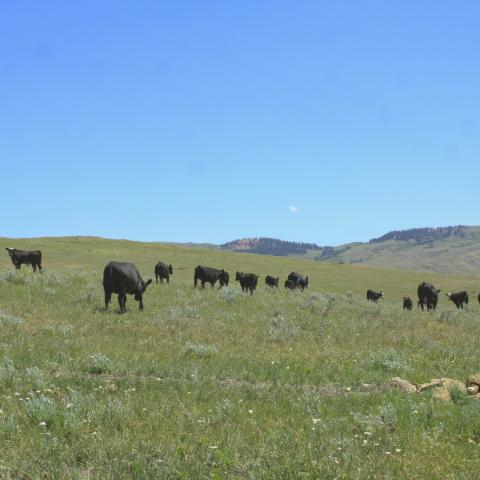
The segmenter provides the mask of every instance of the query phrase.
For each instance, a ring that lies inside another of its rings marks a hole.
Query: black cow
[[[228,286],[229,280],[229,275],[227,271],[198,265],[195,269],[194,274],[194,287],[197,287],[197,282],[199,279],[203,288],[205,287],[205,283],[210,283],[212,288],[213,288],[218,279],[220,287]]]
[[[428,311],[435,310],[438,302],[438,294],[441,290],[435,288],[431,283],[424,282],[419,285],[417,290],[418,298],[418,305],[423,311],[426,305]]]
[[[296,283],[292,280],[291,279],[287,279],[285,282],[285,288],[287,288],[293,290],[297,288],[297,287]]]
[[[251,295],[256,289],[259,276],[253,273],[246,273],[237,271],[235,280],[239,282],[243,291],[250,291]]]
[[[411,298],[409,297],[403,297],[403,310],[412,310],[413,306],[413,302]]]
[[[162,284],[165,278],[168,284],[169,282],[169,275],[173,274],[173,270],[172,265],[168,265],[162,262],[158,262],[155,266],[155,270],[154,271],[156,279],[156,283],[160,282],[158,281],[160,280]]]
[[[33,268],[33,272],[35,272],[37,268],[42,272],[42,267],[41,263],[42,259],[42,254],[40,250],[28,251],[30,250],[19,250],[15,248],[7,248],[6,249],[16,269],[19,270],[22,264],[31,265]]]
[[[449,300],[450,300],[455,304],[458,309],[462,309],[464,308],[464,304],[468,304],[469,298],[468,299],[468,294],[465,290],[460,292],[454,293],[445,293]]]
[[[127,262],[118,262],[112,261],[107,264],[104,270],[103,279],[103,283],[105,295],[105,310],[107,310],[110,302],[112,293],[118,294],[118,301],[120,308],[120,314],[126,313],[126,306],[127,294],[133,294],[135,299],[139,302],[139,309],[143,311],[143,294],[148,286],[153,281],[150,279],[145,283],[135,265]]]
[[[369,289],[368,291],[367,289],[367,300],[371,301],[375,303],[381,298],[385,296],[384,295],[383,291],[379,292],[374,291]]]
[[[287,282],[289,280],[293,282],[295,286],[294,288],[299,288],[303,290],[309,286],[309,280],[308,276],[305,276],[301,274],[295,272],[291,272],[288,277]],[[291,287],[287,287],[285,284],[286,288],[290,288]]]
[[[275,287],[278,289],[278,287],[279,277],[275,277],[268,275],[265,278],[265,284],[266,286]]]

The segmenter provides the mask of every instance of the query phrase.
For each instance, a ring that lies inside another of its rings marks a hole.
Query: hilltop
[[[247,238],[236,240],[220,245],[220,249],[238,252],[264,254],[264,255],[285,256],[301,256],[306,254],[311,251],[321,251],[323,248],[313,243],[307,243],[287,241],[274,238],[261,237],[259,238]]]

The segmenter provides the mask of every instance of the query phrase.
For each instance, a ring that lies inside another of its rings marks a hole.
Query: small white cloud
[[[300,208],[299,210],[298,208],[294,206],[290,206],[288,207],[291,212],[296,213],[300,212]]]

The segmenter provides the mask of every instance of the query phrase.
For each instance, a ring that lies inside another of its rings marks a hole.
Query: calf
[[[458,309],[462,309],[464,308],[464,304],[468,304],[469,298],[468,299],[468,294],[465,290],[460,292],[454,293],[445,293],[449,300],[450,300],[455,304]]]
[[[155,266],[155,270],[154,271],[156,279],[156,283],[158,284],[159,280],[160,280],[162,284],[165,278],[168,284],[169,282],[169,275],[173,274],[173,270],[172,265],[166,265],[168,264],[162,262],[158,262]]]
[[[375,303],[381,298],[385,296],[384,295],[383,291],[379,292],[378,292],[371,290],[367,290],[367,300],[371,301]]]
[[[245,273],[236,271],[236,281],[239,281],[240,285],[241,285],[242,291],[250,291],[250,294],[253,294],[253,291],[256,290],[258,279],[258,275],[251,273]]]
[[[412,310],[413,306],[413,302],[411,298],[409,297],[403,297],[403,310]]]
[[[267,275],[265,278],[265,285],[273,288],[274,287],[278,288],[279,277],[272,277],[274,276]]]
[[[142,312],[144,308],[143,301],[143,294],[148,286],[153,281],[150,279],[145,283],[135,265],[127,262],[118,262],[112,261],[107,264],[104,270],[103,278],[103,282],[105,297],[105,310],[107,310],[110,302],[112,293],[118,294],[118,301],[120,308],[120,314],[126,313],[126,306],[127,294],[133,294],[136,301],[139,301],[139,308]]]
[[[435,310],[438,302],[438,295],[441,291],[440,289],[436,289],[432,284],[425,282],[419,284],[417,289],[418,301],[418,305],[423,311],[426,305],[427,311]]]
[[[293,282],[295,286],[295,288],[299,288],[303,290],[309,286],[309,280],[308,276],[305,276],[301,274],[295,272],[291,272],[288,277],[287,282],[289,280]]]
[[[194,286],[196,288],[198,280],[200,280],[202,288],[204,288],[206,283],[210,283],[211,287],[213,288],[216,282],[219,281],[220,287],[228,286],[229,280],[229,275],[226,271],[198,265],[195,269],[194,274]]]
[[[19,250],[15,248],[7,248],[6,249],[16,269],[19,270],[22,264],[31,265],[33,268],[33,272],[35,272],[37,268],[42,272],[42,267],[41,263],[42,259],[42,255],[40,250],[28,251],[30,250]]]

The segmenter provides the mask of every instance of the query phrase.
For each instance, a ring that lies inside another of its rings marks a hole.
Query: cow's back
[[[126,291],[126,293],[134,293],[136,290],[141,279],[140,275],[136,267],[132,263],[111,261],[107,265],[104,270],[103,284],[105,289],[111,292],[118,293],[121,291]]]

